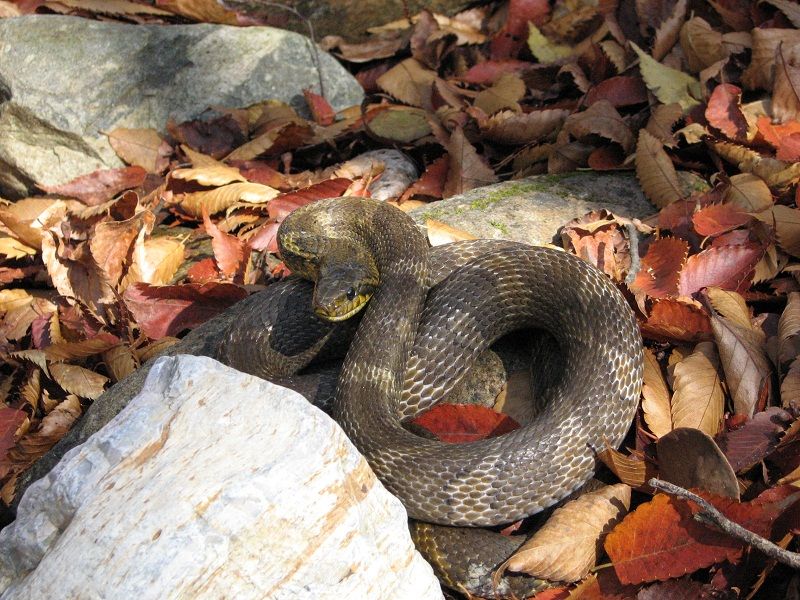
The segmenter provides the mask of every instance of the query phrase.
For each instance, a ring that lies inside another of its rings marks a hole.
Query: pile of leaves
[[[755,597],[778,561],[698,520],[699,505],[651,487],[655,477],[695,489],[729,520],[786,549],[800,532],[800,209],[800,31],[800,6],[788,0],[637,1],[513,0],[447,17],[426,12],[376,29],[365,43],[326,37],[322,44],[345,61],[369,94],[363,105],[335,113],[321,95],[306,91],[311,120],[278,101],[216,111],[202,120],[165,124],[165,131],[119,129],[107,136],[128,167],[91,173],[32,197],[0,204],[0,346],[4,359],[0,393],[0,497],[11,504],[19,475],[66,433],[94,398],[189,330],[287,271],[276,254],[275,230],[292,209],[320,198],[343,195],[371,196],[376,183],[397,176],[388,161],[358,159],[363,151],[385,146],[403,150],[424,172],[395,199],[401,210],[504,179],[585,169],[634,172],[657,214],[639,222],[599,211],[565,225],[561,235],[565,249],[597,265],[617,283],[636,312],[647,347],[642,405],[625,451],[606,449],[600,457],[621,483],[565,506],[506,567],[562,582],[578,582],[539,594],[544,598],[658,598]],[[94,13],[91,2],[20,2],[14,10]],[[132,20],[139,4],[115,1],[116,17]],[[433,429],[462,429],[452,413]],[[612,566],[590,573],[605,552]],[[170,5],[206,9],[208,2],[181,2]],[[493,421],[483,429],[505,431],[511,426]],[[245,19],[225,10],[216,21]],[[798,589],[797,575],[779,590]]]

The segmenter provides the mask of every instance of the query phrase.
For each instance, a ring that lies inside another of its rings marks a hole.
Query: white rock
[[[210,358],[180,356],[160,359],[151,370],[143,391],[111,422],[82,445],[72,449],[48,476],[29,487],[21,503],[16,521],[0,533],[0,588],[3,600],[19,598],[147,598],[402,599],[443,598],[436,578],[411,543],[402,504],[388,493],[336,423],[296,393],[226,367]]]

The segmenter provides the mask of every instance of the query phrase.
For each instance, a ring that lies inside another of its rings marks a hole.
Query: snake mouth
[[[369,296],[363,295],[358,295],[353,302],[348,304],[345,312],[340,311],[345,307],[338,306],[330,307],[320,306],[315,306],[314,311],[317,316],[329,322],[339,322],[349,319],[360,311],[366,306]]]

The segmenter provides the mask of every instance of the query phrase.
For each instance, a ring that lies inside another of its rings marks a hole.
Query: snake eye
[[[346,295],[347,299],[351,301],[355,299],[357,293],[355,288],[351,287],[347,290]]]

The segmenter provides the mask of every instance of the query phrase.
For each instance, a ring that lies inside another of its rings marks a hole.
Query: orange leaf
[[[435,435],[442,441],[450,443],[463,443],[498,436],[519,428],[519,424],[507,415],[496,412],[488,408],[476,405],[464,405],[440,404],[425,413],[417,417],[412,421],[417,425],[423,427]]]
[[[243,272],[244,266],[249,258],[249,247],[246,242],[234,236],[221,231],[210,219],[205,205],[202,209],[202,214],[206,233],[212,237],[212,247],[216,261],[220,269],[226,276],[233,277],[237,274]]]
[[[654,302],[648,320],[641,325],[642,333],[647,337],[661,341],[697,341],[711,338],[712,334],[708,315],[701,309],[694,305],[671,299],[663,299]]]
[[[629,287],[636,294],[646,294],[652,297],[661,298],[672,296],[677,293],[678,287],[679,274],[688,254],[688,243],[682,239],[670,237],[663,237],[651,243],[645,255],[641,261],[641,267],[634,281]]]
[[[320,182],[298,190],[280,195],[270,201],[267,207],[270,217],[279,222],[295,209],[320,199],[340,196],[348,187],[352,183],[350,179],[344,178],[335,178]]]
[[[417,196],[426,196],[436,198],[442,198],[443,190],[449,167],[449,160],[446,154],[435,160],[426,167],[425,171],[419,179],[410,186],[406,190],[399,199],[400,203]]]

